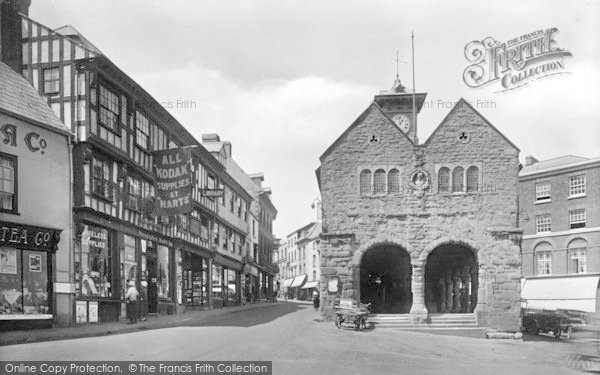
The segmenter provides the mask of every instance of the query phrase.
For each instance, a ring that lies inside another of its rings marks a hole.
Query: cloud
[[[234,158],[247,173],[260,172],[265,173],[265,184],[273,188],[272,198],[280,213],[276,220],[275,231],[280,237],[317,218],[309,205],[319,193],[314,172],[319,164],[318,158],[325,150],[351,123],[360,112],[369,104],[375,89],[351,82],[343,82],[312,76],[288,80],[266,80],[248,88],[225,76],[220,72],[192,63],[183,68],[133,76],[159,102],[173,106],[167,109],[199,140],[204,133],[218,133],[222,140],[232,141]],[[178,101],[185,103],[193,102],[194,106],[177,106]]]

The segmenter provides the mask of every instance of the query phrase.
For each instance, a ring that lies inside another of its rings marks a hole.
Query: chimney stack
[[[30,0],[0,0],[0,59],[19,74],[22,74],[22,58],[21,25],[19,12],[27,16],[31,2]]]

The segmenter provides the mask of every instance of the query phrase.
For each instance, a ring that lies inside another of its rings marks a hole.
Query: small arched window
[[[399,173],[398,169],[393,168],[395,169],[391,169],[388,173],[388,192],[391,194],[396,194],[400,192],[399,189]]]
[[[570,242],[568,246],[570,261],[571,265],[570,272],[573,273],[585,273],[587,270],[587,248],[588,244],[586,240],[579,238]]]
[[[379,169],[375,171],[374,176],[374,193],[377,194],[385,194],[386,192],[386,174],[384,170],[383,169]]]
[[[467,192],[477,192],[479,189],[479,171],[477,167],[473,166],[472,166],[467,169]]]
[[[360,172],[360,194],[363,195],[369,195],[372,193],[371,188],[371,171],[366,169]]]
[[[461,167],[457,167],[453,170],[452,179],[452,191],[455,192],[462,192],[464,187],[463,185],[464,169]]]
[[[450,172],[449,168],[445,167],[443,167],[439,169],[438,174],[438,191],[441,192],[449,192],[450,190]]]

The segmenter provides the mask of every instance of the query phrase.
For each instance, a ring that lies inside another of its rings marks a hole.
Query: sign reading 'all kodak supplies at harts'
[[[190,212],[192,211],[192,184],[190,159],[190,148],[183,149],[173,149],[157,151],[153,152],[154,168],[157,179],[157,202],[155,214],[161,216],[172,216]]]

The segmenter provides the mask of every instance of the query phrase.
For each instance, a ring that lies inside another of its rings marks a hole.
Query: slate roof
[[[520,171],[520,175],[525,175],[536,172],[540,172],[545,170],[569,166],[569,165],[586,161],[591,160],[587,158],[570,155],[559,157],[547,160],[537,162],[532,165],[526,166]]]
[[[28,81],[5,64],[0,61],[0,81],[2,84],[0,87],[0,111],[13,115],[24,120],[29,120],[37,125],[66,134],[72,135],[70,129],[65,125],[61,121],[58,117],[36,90]]]

